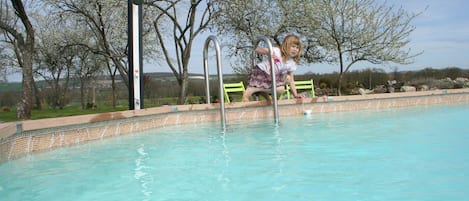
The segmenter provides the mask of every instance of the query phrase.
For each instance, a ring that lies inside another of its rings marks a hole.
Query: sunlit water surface
[[[221,132],[219,122],[213,123],[169,127],[142,133],[113,138],[26,156],[0,165],[0,200],[5,201],[21,200],[30,201],[78,200],[83,201],[155,200],[160,201],[300,201],[401,200],[468,200],[469,193],[469,108],[467,104],[370,111],[314,114],[308,117],[281,117],[279,126],[275,126],[272,119],[261,120],[254,122],[227,122],[227,132]]]

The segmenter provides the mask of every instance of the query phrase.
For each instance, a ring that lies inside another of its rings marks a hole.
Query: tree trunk
[[[339,61],[340,69],[338,81],[338,88],[337,92],[338,94],[336,95],[341,96],[341,92],[342,80],[344,72],[344,64],[343,64],[344,62],[342,50],[340,46],[338,44],[337,48],[339,55]]]
[[[113,75],[112,84],[112,104],[113,108],[116,108],[117,103],[116,99],[117,101],[117,91],[115,81],[115,79]]]
[[[80,77],[80,95],[81,109],[84,110],[85,108],[85,92],[84,79],[81,75]]]
[[[116,81],[116,73],[118,70],[118,68],[117,67],[113,69],[112,68],[110,63],[109,60],[106,60],[106,64],[109,72],[110,74],[111,79],[112,97],[112,104],[113,108],[116,108],[117,102],[117,89],[115,79]],[[127,80],[129,79],[125,79]],[[126,82],[128,81],[124,81]]]
[[[21,102],[18,104],[17,117],[19,119],[31,119],[31,114],[33,99],[33,74],[32,67],[34,47],[35,44],[34,31],[33,27],[27,15],[23,5],[22,1],[15,0],[11,0],[13,6],[15,10],[15,14],[19,17],[25,28],[26,40],[24,40],[24,37],[16,32],[11,32],[14,36],[16,40],[17,45],[20,51],[21,52],[16,55],[21,65],[22,69],[22,85],[23,93]]]
[[[18,106],[19,107],[17,111],[17,118],[23,120],[29,119],[31,118],[31,114],[33,99],[32,95],[33,93],[33,83],[32,62],[32,51],[25,50],[24,53],[23,57],[23,61],[22,76],[23,76],[22,83],[23,94],[22,95],[22,100]]]
[[[342,83],[343,73],[341,73],[343,72],[339,73],[338,84],[337,94],[338,93],[337,95],[339,96],[343,95],[341,93],[341,89]]]
[[[43,97],[41,92],[38,88],[36,83],[33,80],[34,94],[36,107],[38,110],[42,110],[42,103],[41,101]]]
[[[177,103],[180,105],[185,104],[185,99],[187,94],[188,82],[188,72],[187,68],[184,68],[183,73],[182,83],[180,84],[181,88],[179,98]]]

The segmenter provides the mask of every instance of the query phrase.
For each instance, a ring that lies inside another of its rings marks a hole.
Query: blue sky
[[[469,16],[468,12],[469,6],[469,1],[463,0],[397,0],[388,2],[397,6],[401,5],[406,10],[412,12],[424,12],[414,20],[412,24],[417,28],[411,35],[411,40],[409,47],[415,52],[423,51],[423,54],[419,56],[415,59],[415,63],[405,66],[399,66],[399,69],[414,70],[422,69],[428,67],[436,68],[457,67],[469,69]]]
[[[352,67],[352,70],[377,67],[383,69],[388,72],[393,70],[396,66],[398,70],[420,70],[429,67],[439,69],[449,67],[456,67],[469,69],[469,1],[464,0],[388,0],[387,4],[402,8],[409,12],[417,13],[422,12],[412,23],[416,28],[410,36],[410,42],[407,48],[410,48],[412,52],[416,53],[424,51],[423,53],[414,59],[414,64],[402,65],[392,63],[384,65],[377,66],[367,63],[360,63]],[[319,64],[315,64],[312,68],[303,69],[304,71],[319,72],[327,72],[338,71],[338,67]]]
[[[406,11],[415,13],[424,12],[411,23],[417,28],[410,36],[411,41],[407,48],[410,48],[415,53],[423,51],[423,54],[415,58],[415,63],[407,65],[388,64],[377,66],[367,63],[358,63],[353,66],[351,70],[357,70],[369,68],[380,68],[390,73],[396,66],[399,71],[404,70],[420,70],[429,67],[440,69],[448,67],[457,67],[469,70],[469,1],[465,0],[388,0],[387,4],[398,7],[402,6]],[[190,73],[203,73],[203,46],[208,34],[198,36],[194,45],[189,70]],[[298,67],[297,74],[310,72],[317,73],[326,73],[338,71],[338,65],[318,64],[308,64],[310,65]],[[171,72],[163,61],[159,64],[150,64],[146,63],[144,66],[144,72]],[[216,69],[215,58],[210,57],[209,62],[210,74],[216,74]],[[223,59],[222,64],[224,74],[232,72],[229,62]],[[16,74],[8,77],[9,81],[16,81],[21,79],[21,75]],[[227,54],[222,52],[222,56]],[[213,53],[213,50],[208,51]]]
[[[396,66],[399,71],[404,70],[420,70],[429,67],[439,69],[449,67],[457,67],[469,70],[469,1],[463,0],[388,0],[386,4],[398,7],[402,6],[406,11],[415,13],[424,12],[411,22],[416,28],[410,37],[411,41],[406,48],[410,48],[413,53],[423,52],[423,54],[415,58],[413,64],[405,65],[401,65],[392,63],[376,66],[366,62],[354,64],[351,70],[356,70],[375,67],[383,69],[390,73]],[[193,50],[190,72],[203,72],[203,63],[202,58],[203,42],[206,36],[199,36],[198,40],[201,44],[196,43]],[[305,72],[324,73],[338,71],[338,65],[316,64],[309,65],[300,67],[296,73],[307,73]],[[223,60],[224,73],[230,73],[231,71],[229,62]],[[209,65],[210,70],[210,74],[216,73],[216,64]]]

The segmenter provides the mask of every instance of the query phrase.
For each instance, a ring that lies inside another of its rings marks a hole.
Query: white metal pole
[[[140,31],[139,14],[140,8],[139,10],[139,5],[133,4],[132,5],[132,42],[133,46],[132,51],[133,69],[133,78],[134,98],[134,102],[135,110],[143,109],[142,108],[140,93],[140,78],[141,80],[140,73],[140,52]]]

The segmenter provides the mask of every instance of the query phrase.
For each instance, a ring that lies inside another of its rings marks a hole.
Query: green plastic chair
[[[302,90],[310,90],[310,97],[313,98],[315,97],[315,93],[314,86],[312,78],[311,80],[301,81],[295,81],[295,84],[297,91]],[[284,93],[282,93],[281,97],[287,96],[287,99],[290,99],[291,97],[290,87],[287,83],[286,88]]]
[[[243,83],[242,81],[238,83],[231,83],[223,84],[224,93],[225,101],[225,102],[230,103],[231,101],[229,97],[229,93],[236,93],[240,92],[244,94],[245,90],[245,88]]]

